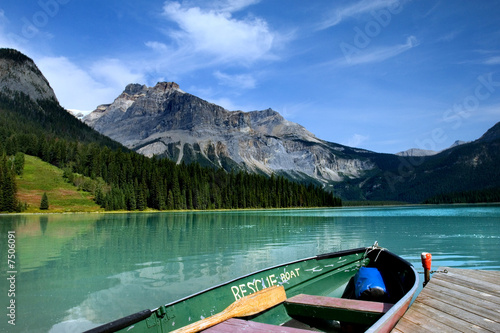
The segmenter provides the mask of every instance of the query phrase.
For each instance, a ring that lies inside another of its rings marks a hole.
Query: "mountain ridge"
[[[157,155],[167,157],[179,163],[197,161],[203,164],[223,168],[229,171],[235,167],[249,171],[270,175],[274,173],[283,173],[295,178],[314,179],[321,182],[339,181],[349,176],[357,177],[361,170],[375,167],[366,160],[343,159],[340,152],[345,149],[341,145],[331,148],[332,143],[321,140],[302,126],[284,119],[279,113],[271,109],[259,111],[230,111],[182,91],[175,82],[160,82],[156,86],[147,88],[136,84],[128,85],[113,103],[100,106],[83,119],[88,125],[130,148],[147,156]]]
[[[16,185],[16,174],[22,173],[22,165],[25,155],[31,155],[62,169],[63,177],[69,182],[91,194],[96,204],[107,210],[143,210],[151,208],[158,210],[261,208],[318,207],[331,207],[341,205],[341,200],[319,187],[289,181],[283,177],[268,177],[242,172],[226,173],[220,169],[203,168],[198,164],[177,164],[167,159],[149,158],[132,151],[115,141],[99,133],[80,121],[60,106],[50,86],[31,59],[15,50],[1,50],[0,55],[0,67],[9,69],[0,72],[0,82],[4,82],[0,95],[0,212],[24,211],[28,203],[20,202],[23,198]],[[139,113],[131,115],[134,121],[146,113],[139,109]],[[128,92],[139,93],[141,87],[133,86]],[[43,190],[44,184],[50,177],[34,190]],[[13,77],[20,82],[13,82]]]
[[[302,126],[286,120],[277,112],[271,109],[259,111],[230,111],[183,91],[175,82],[160,82],[152,88],[137,84],[128,85],[113,103],[100,106],[83,119],[89,125],[123,144],[127,147],[147,156],[158,156],[168,158],[178,163],[197,162],[205,166],[222,167],[227,171],[242,170],[269,175],[278,174],[294,180],[316,183],[347,200],[363,200],[420,202],[433,195],[448,191],[476,190],[500,181],[493,164],[499,157],[492,147],[499,138],[498,130],[490,130],[482,138],[470,143],[458,142],[444,151],[421,154],[417,151],[399,155],[378,153],[321,140]],[[460,184],[450,178],[450,174],[463,179],[461,172],[472,175]],[[463,156],[456,158],[458,151],[463,152]],[[476,170],[480,170],[485,175],[478,174]]]
[[[335,200],[312,187],[288,184],[283,177],[308,184],[313,183],[346,200],[363,201],[392,201],[418,203],[428,198],[445,193],[493,191],[500,187],[500,123],[496,124],[477,140],[450,148],[432,156],[401,156],[373,152],[321,140],[300,125],[288,121],[272,109],[248,112],[227,110],[183,91],[174,83],[160,83],[153,87],[137,84],[129,85],[112,103],[100,105],[89,117],[103,130],[109,130],[122,137],[119,143],[85,125],[60,106],[50,86],[31,59],[9,50],[0,52],[0,67],[9,69],[1,71],[0,108],[0,150],[11,156],[18,151],[36,156],[55,165],[64,166],[91,179],[97,200],[108,209],[134,209],[176,207],[183,209],[187,207],[281,207],[292,202],[298,206],[330,203],[337,204]],[[239,185],[243,179],[258,179],[259,184],[271,187],[257,196]],[[242,174],[240,170],[269,175],[269,181]],[[192,172],[205,175],[195,181],[196,188],[188,187],[193,181],[188,176]],[[275,196],[275,191],[283,188],[282,184],[287,184],[292,192]],[[155,155],[166,159],[149,158],[133,153],[122,145],[144,154]],[[192,162],[212,167],[212,171],[202,170]],[[231,171],[224,176],[220,168]],[[250,201],[246,196],[249,192],[254,195]],[[199,181],[204,180],[215,181],[207,184]],[[301,195],[309,190],[307,199]],[[174,168],[175,163],[181,164],[179,169]],[[109,183],[103,185],[99,178]]]
[[[52,100],[58,103],[56,96],[48,81],[38,68],[32,59],[14,49],[0,49],[0,59],[3,59],[0,63],[0,92],[11,96],[16,92],[24,93],[35,101],[46,100]]]

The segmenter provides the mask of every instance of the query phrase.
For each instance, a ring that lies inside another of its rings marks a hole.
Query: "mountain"
[[[321,140],[301,126],[287,120],[271,109],[250,112],[230,111],[185,92],[175,83],[162,82],[153,87],[135,84],[129,85],[113,103],[100,106],[84,120],[96,130],[81,122],[60,106],[48,82],[30,58],[14,50],[0,48],[0,156],[13,156],[18,152],[33,155],[64,169],[67,176],[94,194],[99,203],[108,209],[142,209],[149,207],[160,209],[260,207],[316,206],[337,204],[334,198],[313,187],[291,184],[282,177],[317,184],[346,200],[399,201],[417,203],[437,195],[470,191],[493,198],[500,184],[500,125],[496,124],[478,140],[453,147],[432,156],[401,156],[371,152]],[[275,176],[270,178],[254,178],[238,172],[240,169]],[[0,183],[10,177],[7,173],[7,162],[5,158],[0,163]],[[131,151],[132,149],[146,156],[159,155],[166,159],[150,159]],[[191,166],[193,161],[212,168],[207,169]],[[220,167],[236,173],[222,173]]]
[[[485,134],[478,139],[477,142],[492,142],[497,140],[500,139],[500,122],[488,130]]]
[[[177,84],[172,82],[161,82],[153,87],[135,84],[128,85],[120,96],[111,104],[100,105],[97,109],[84,118],[84,122],[103,134],[146,156],[156,155],[166,157],[179,163],[196,161],[207,166],[221,167],[227,170],[240,169],[270,175],[274,173],[283,174],[293,179],[303,179],[319,181],[324,184],[362,176],[365,172],[377,168],[376,164],[364,155],[371,152],[327,142],[316,137],[302,126],[286,120],[277,112],[271,109],[250,112],[230,111],[181,90]]]
[[[269,177],[241,172],[227,173],[220,169],[204,168],[195,163],[178,165],[167,159],[149,158],[130,150],[86,125],[60,106],[48,82],[30,58],[15,50],[0,48],[0,183],[0,213],[27,210],[28,201],[23,202],[23,194],[19,191],[25,162],[31,160],[24,155],[31,155],[60,168],[64,178],[79,189],[90,193],[96,204],[107,210],[143,210],[149,208],[160,210],[197,209],[269,208],[341,206],[341,200],[317,186],[292,182],[282,177]],[[32,183],[30,199],[40,202],[42,194],[52,182],[53,175],[36,184]],[[39,167],[29,173],[41,179],[47,174]],[[78,210],[75,201],[66,204]],[[149,110],[150,106],[144,106],[143,111]],[[72,200],[63,195],[63,200]]]
[[[474,141],[453,146],[433,156],[407,157],[399,156],[398,163],[367,179],[353,181],[348,184],[343,184],[345,193],[363,193],[369,200],[386,200],[390,199],[411,202],[421,202],[430,197],[452,193],[471,191],[499,191],[500,187],[500,142],[500,123],[497,123],[480,138]]]
[[[0,92],[6,94],[21,93],[25,94],[34,101],[49,100],[57,102],[57,98],[49,83],[32,60],[24,54],[12,49],[0,49]]]
[[[419,156],[417,157],[425,156],[429,156],[437,154],[438,152],[431,150],[427,150],[416,148],[412,148],[407,150],[396,153],[396,155],[401,156]]]
[[[250,112],[230,111],[185,92],[175,82],[161,82],[153,87],[131,83],[111,104],[101,105],[84,118],[84,122],[101,133],[144,155],[165,157],[178,163],[198,162],[206,166],[221,167],[228,171],[241,169],[262,174],[279,174],[291,179],[318,183],[346,200],[363,200],[421,202],[427,198],[442,193],[465,190],[489,188],[500,185],[500,177],[495,164],[499,162],[498,131],[496,127],[474,142],[455,145],[441,152],[425,152],[413,150],[405,154],[382,154],[332,143],[320,139],[300,125],[286,120],[277,112],[270,109]]]
[[[14,134],[22,133],[28,136],[43,137],[48,134],[64,139],[78,140],[82,142],[94,142],[114,148],[124,147],[120,144],[100,134],[71,115],[66,110],[60,106],[55,94],[48,81],[40,71],[32,59],[18,51],[13,49],[0,48],[0,108],[3,112],[0,112],[0,137],[5,143],[21,144],[8,139]],[[27,139],[32,144],[38,140],[32,139]]]
[[[416,148],[412,148],[410,149],[396,153],[396,155],[401,156],[413,157],[430,156],[434,155],[439,153],[439,151],[427,150]],[[445,149],[445,150],[467,143],[466,141],[456,140],[451,146]]]

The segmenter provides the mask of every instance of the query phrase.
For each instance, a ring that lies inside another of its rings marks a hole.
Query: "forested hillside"
[[[230,173],[212,168],[203,168],[197,164],[177,165],[170,160],[142,156],[99,134],[69,114],[54,100],[39,100],[35,101],[25,94],[4,89],[0,94],[0,211],[20,211],[24,205],[15,198],[16,188],[14,180],[16,172],[14,165],[16,153],[19,159],[24,154],[36,156],[47,162],[64,169],[65,178],[93,194],[97,203],[108,210],[142,210],[148,208],[163,210],[168,209],[207,209],[335,206],[342,204],[340,199],[316,186],[295,183],[280,177],[270,177],[242,172]]]

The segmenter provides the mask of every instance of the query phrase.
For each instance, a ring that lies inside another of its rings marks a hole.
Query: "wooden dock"
[[[403,317],[392,331],[392,333],[427,332],[500,332],[500,271],[492,271],[460,269],[441,267],[438,271],[448,270],[448,273],[434,273],[430,281],[422,291]]]

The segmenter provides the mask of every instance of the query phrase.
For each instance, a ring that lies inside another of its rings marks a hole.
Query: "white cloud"
[[[326,29],[333,26],[337,25],[345,19],[345,18],[367,13],[383,8],[386,8],[395,5],[401,5],[399,0],[364,0],[339,8],[335,9],[332,13],[329,14],[329,17],[320,23],[318,30]]]
[[[344,53],[344,58],[334,61],[338,64],[349,65],[354,65],[381,62],[394,57],[415,47],[420,44],[418,40],[413,36],[409,36],[404,44],[399,44],[392,46],[383,47],[379,48],[370,48],[361,50],[354,47],[355,46],[350,46],[351,48],[345,46]]]
[[[455,30],[450,32],[449,32],[445,34],[438,38],[438,41],[449,42],[453,41],[462,31],[463,30]]]
[[[218,79],[220,83],[227,86],[234,87],[242,89],[252,89],[256,87],[256,80],[252,75],[248,74],[231,75],[223,73],[219,71],[214,72],[214,76]]]
[[[130,83],[141,83],[145,81],[143,75],[133,70],[133,66],[126,64],[117,59],[105,59],[100,61],[99,61],[92,64],[90,71],[94,79],[101,83],[111,87],[121,87],[122,90],[126,85]]]
[[[499,65],[500,63],[500,56],[494,56],[484,60],[483,63],[483,64],[488,65]]]
[[[141,76],[137,74],[132,73],[128,67],[117,60],[109,59],[95,62],[88,69],[77,66],[65,57],[42,57],[35,60],[38,66],[53,88],[60,103],[64,107],[68,109],[75,109],[84,111],[93,110],[99,105],[105,103],[111,103],[124,89],[126,84],[134,82],[142,82]]]
[[[210,102],[215,104],[221,106],[227,110],[232,111],[238,110],[242,110],[241,106],[239,106],[236,104],[230,99],[226,97],[222,97],[224,98],[218,98],[210,99]]]
[[[235,12],[245,8],[252,5],[260,2],[260,0],[219,0],[221,1],[216,1],[212,3],[212,8],[225,11],[231,12]],[[204,1],[204,4],[206,4],[206,1]]]
[[[161,52],[165,52],[169,50],[168,46],[166,44],[159,42],[153,41],[149,41],[145,43],[145,45],[155,51]]]
[[[256,17],[248,17],[244,19],[234,19],[231,12],[255,1],[233,1],[227,3],[226,7],[218,9],[203,9],[199,7],[186,7],[177,2],[167,2],[164,7],[164,16],[178,24],[179,29],[166,32],[177,44],[177,57],[184,55],[196,55],[212,62],[219,63],[234,63],[248,65],[258,60],[272,58],[271,52],[275,35],[270,29],[266,21]],[[149,43],[150,47],[159,45]]]
[[[25,44],[25,39],[13,33],[8,33],[6,28],[9,26],[9,21],[5,14],[4,10],[0,9],[0,46],[4,48],[11,48],[16,49],[23,52],[23,47],[21,46]]]
[[[369,139],[369,136],[365,136],[360,134],[355,134],[350,138],[349,138],[345,144],[347,146],[352,147],[356,147],[358,148],[365,142]]]

